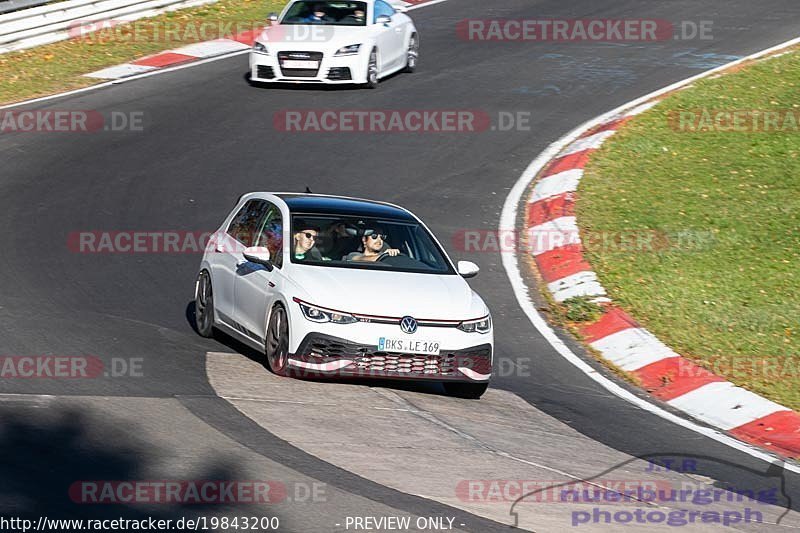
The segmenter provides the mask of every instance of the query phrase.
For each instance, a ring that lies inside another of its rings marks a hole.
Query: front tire
[[[419,50],[419,40],[417,34],[413,33],[410,38],[409,43],[407,54],[407,61],[406,66],[404,70],[407,73],[412,73],[416,71],[417,66],[418,62]]]
[[[371,51],[368,63],[365,87],[369,89],[375,89],[378,85],[379,81],[378,76],[377,49],[373,48],[373,50]]]
[[[488,383],[449,382],[444,382],[443,385],[447,395],[459,398],[468,399],[479,399],[486,391],[488,387]]]
[[[213,337],[214,331],[214,317],[213,294],[211,278],[208,271],[204,270],[198,276],[196,287],[195,310],[195,321],[198,333],[202,336],[208,338]]]
[[[288,316],[283,306],[279,304],[274,307],[270,317],[266,338],[265,348],[267,363],[271,371],[275,374],[281,376],[286,376],[288,369],[288,357],[289,331]]]

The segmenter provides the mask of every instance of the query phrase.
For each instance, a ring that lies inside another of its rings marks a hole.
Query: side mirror
[[[386,15],[382,15],[377,17],[375,23],[378,24],[389,24],[391,21],[391,16]]]
[[[273,12],[268,15],[268,20],[271,22],[277,22],[278,20],[278,14]]]
[[[457,268],[458,274],[464,278],[471,278],[476,277],[480,270],[479,267],[475,263],[468,261],[459,261],[457,264]]]
[[[243,251],[243,255],[246,260],[250,262],[262,265],[268,268],[271,271],[273,266],[270,260],[270,251],[265,247],[248,247]]]

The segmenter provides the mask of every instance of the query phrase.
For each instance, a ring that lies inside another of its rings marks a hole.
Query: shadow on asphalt
[[[155,474],[148,461],[161,465],[168,462],[161,455],[171,455],[171,450],[160,451],[157,446],[135,437],[128,422],[109,420],[107,416],[91,417],[74,408],[54,407],[22,401],[5,403],[0,421],[0,517],[28,519],[36,522],[41,516],[50,519],[136,519],[173,520],[173,526],[179,519],[201,516],[210,517],[238,513],[237,509],[246,508],[248,517],[259,513],[252,503],[231,504],[187,499],[180,503],[152,503],[118,503],[131,495],[115,489],[103,493],[103,488],[117,487],[119,482],[178,481],[201,483],[205,481],[230,481],[250,479],[227,459],[209,459],[200,469],[180,478],[173,477],[162,469]],[[49,528],[54,531],[74,531],[75,525]],[[102,498],[100,504],[92,496]],[[271,507],[269,516],[276,516]]]

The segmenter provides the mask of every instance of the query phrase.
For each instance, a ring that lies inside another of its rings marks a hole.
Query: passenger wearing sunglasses
[[[307,260],[305,259],[317,260],[321,260],[321,254],[314,248],[320,231],[315,227],[302,221],[295,220],[295,226],[296,230],[294,234],[294,256],[296,260]]]
[[[382,255],[386,254],[393,257],[400,255],[400,250],[396,249],[390,248],[386,242],[387,235],[379,228],[365,230],[362,238],[363,252],[354,252],[348,255],[347,260],[351,261],[374,262]]]

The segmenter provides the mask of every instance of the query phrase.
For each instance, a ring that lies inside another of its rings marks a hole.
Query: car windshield
[[[438,245],[427,230],[416,222],[333,215],[328,216],[296,214],[292,218],[292,237],[290,254],[291,262],[317,266],[441,274],[456,274]]]
[[[366,2],[301,0],[293,3],[286,13],[281,24],[309,24],[332,25],[366,26]]]

